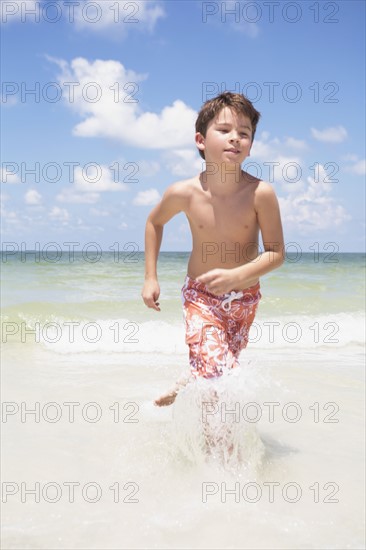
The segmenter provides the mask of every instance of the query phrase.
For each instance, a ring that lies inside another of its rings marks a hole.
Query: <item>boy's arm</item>
[[[253,260],[237,268],[233,269],[235,279],[239,287],[246,288],[251,285],[261,276],[281,266],[284,261],[284,243],[282,226],[279,205],[276,195],[272,187],[267,183],[261,182],[256,192],[255,199],[255,207],[259,226],[262,236],[264,252]]]
[[[179,182],[168,187],[158,205],[154,207],[147,219],[145,234],[145,281],[141,295],[146,306],[153,309],[160,311],[158,299],[160,294],[160,289],[157,278],[157,261],[162,240],[163,231],[163,227],[173,216],[182,211],[186,210],[188,196],[187,185],[183,182]]]

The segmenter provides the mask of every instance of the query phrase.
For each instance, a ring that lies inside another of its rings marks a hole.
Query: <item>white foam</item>
[[[79,322],[72,327],[64,321],[57,321],[43,325],[39,324],[36,336],[26,336],[27,340],[35,339],[48,349],[60,354],[97,352],[110,353],[141,353],[171,355],[186,354],[188,349],[185,343],[185,330],[183,321],[174,322],[160,321],[149,321],[138,323],[125,318],[115,320],[100,320],[92,323]],[[320,348],[336,349],[349,345],[364,346],[365,316],[360,313],[340,313],[335,315],[311,316],[284,316],[278,318],[256,319],[250,330],[248,347],[255,350],[282,349],[299,349],[314,350]],[[35,327],[35,323],[29,322],[30,327]]]

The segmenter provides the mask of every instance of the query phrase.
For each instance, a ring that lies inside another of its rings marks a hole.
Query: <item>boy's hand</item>
[[[144,285],[141,295],[143,299],[146,306],[149,308],[151,308],[161,312],[159,305],[158,299],[160,294],[160,288],[157,279],[146,279]]]
[[[208,290],[214,294],[218,295],[225,294],[229,292],[235,287],[235,283],[232,271],[231,269],[221,269],[217,268],[209,271],[203,274],[196,278],[196,280],[207,285]]]

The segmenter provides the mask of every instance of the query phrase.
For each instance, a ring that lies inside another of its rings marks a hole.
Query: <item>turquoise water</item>
[[[104,252],[99,260],[93,263],[80,253],[75,253],[72,261],[66,252],[59,261],[41,259],[39,263],[31,255],[22,263],[20,252],[2,262],[2,302],[3,314],[13,321],[21,310],[41,317],[52,311],[56,315],[69,315],[92,320],[114,318],[124,312],[136,314],[140,321],[153,318],[140,297],[144,279],[144,255],[136,252],[133,258],[121,256],[118,262],[112,252]],[[308,253],[303,255],[298,261],[289,260],[280,268],[261,278],[262,296],[260,314],[264,317],[273,316],[307,314],[319,315],[333,313],[363,312],[365,308],[365,258],[363,254],[338,254],[335,258],[322,254],[318,256]],[[181,312],[177,305],[187,268],[189,253],[161,252],[158,261],[158,278],[161,290],[161,318],[165,320],[181,319]]]
[[[51,256],[35,261],[35,255],[28,255],[25,259],[19,254],[8,257],[2,264],[2,320],[7,332],[7,341],[15,343],[22,340],[20,328],[50,327],[49,322],[59,325],[60,338],[52,343],[52,349],[60,351],[64,344],[66,353],[79,350],[100,348],[108,352],[114,350],[151,351],[165,353],[172,348],[184,351],[181,294],[189,257],[188,253],[161,252],[158,262],[158,277],[160,288],[160,312],[148,309],[140,296],[144,281],[144,254],[135,252],[133,257],[120,255],[118,262],[114,253],[106,252],[96,261],[79,253],[71,257],[67,252],[56,262]],[[363,254],[316,255],[308,253],[299,258],[288,258],[285,265],[261,278],[262,298],[251,334],[251,340],[256,347],[282,346],[293,341],[305,348],[321,342],[341,346],[354,343],[362,345],[364,338],[365,284],[365,259]],[[101,334],[99,342],[86,342],[81,332],[86,323],[94,323]],[[132,323],[141,337],[138,342],[125,341],[128,331],[127,323]],[[80,323],[76,328],[76,340],[71,348],[69,322]],[[118,342],[111,341],[114,322],[122,332],[117,335]],[[173,331],[167,345],[163,331]],[[11,323],[15,323],[17,333],[13,336]],[[47,340],[42,345],[51,345]],[[297,341],[296,332],[301,336]]]

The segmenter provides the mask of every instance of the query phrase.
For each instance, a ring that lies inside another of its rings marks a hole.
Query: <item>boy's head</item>
[[[205,102],[200,111],[197,118],[195,127],[197,132],[201,133],[203,137],[206,137],[207,128],[210,122],[215,119],[224,108],[227,107],[231,109],[236,113],[245,115],[250,120],[252,128],[252,141],[253,141],[257,125],[261,114],[255,109],[253,105],[244,95],[230,92],[224,92],[216,97]],[[199,150],[199,153],[202,158],[205,159],[204,151]]]

